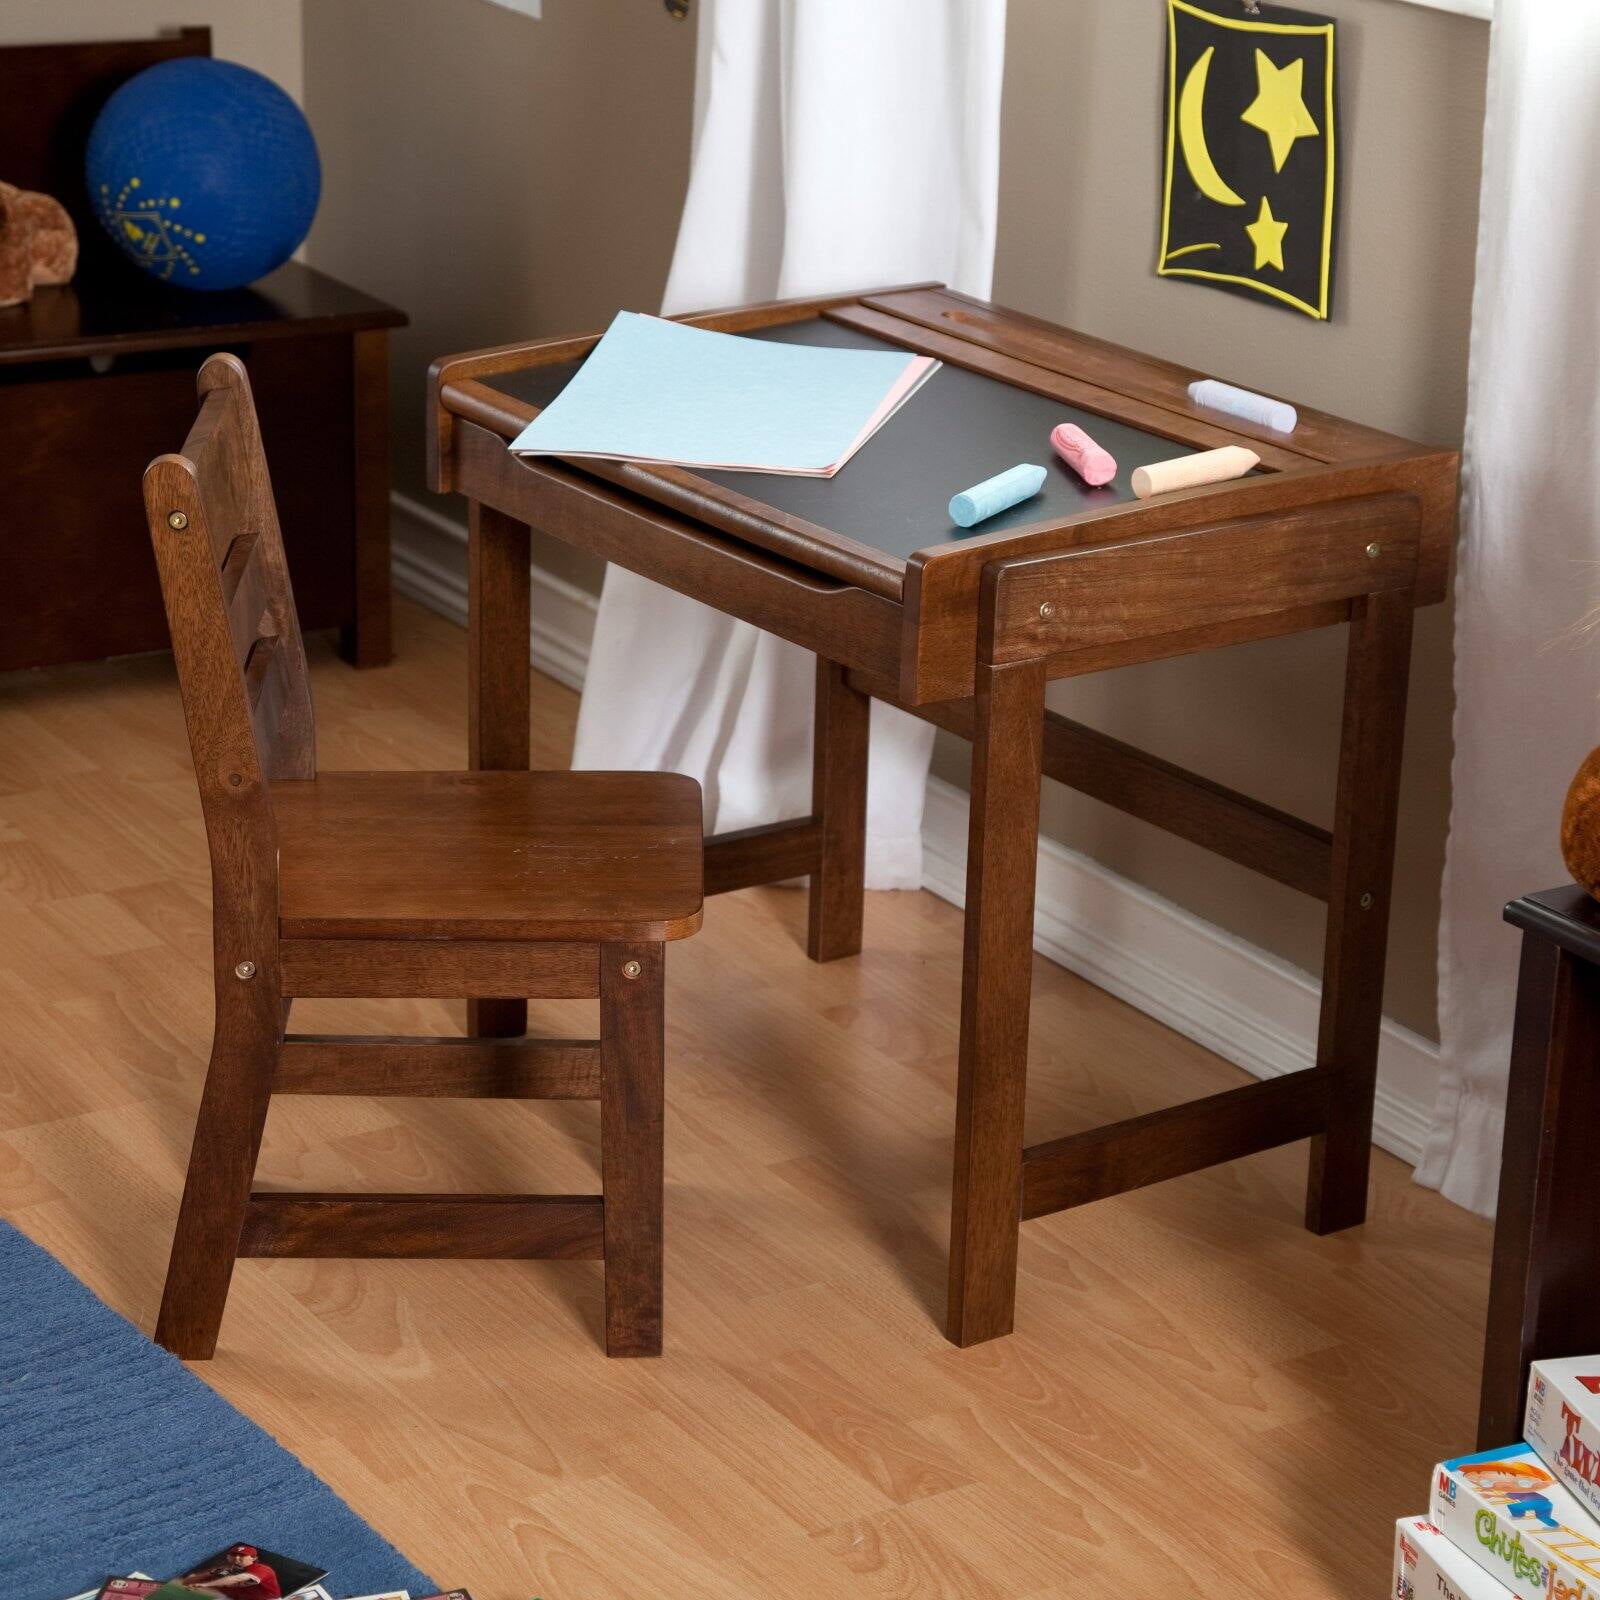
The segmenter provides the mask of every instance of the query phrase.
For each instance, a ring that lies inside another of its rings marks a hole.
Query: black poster
[[[1337,116],[1334,20],[1287,7],[1236,0],[1166,0],[1168,38],[1158,274],[1188,278],[1241,294],[1259,296],[1314,318],[1328,319],[1332,297],[1337,206]]]

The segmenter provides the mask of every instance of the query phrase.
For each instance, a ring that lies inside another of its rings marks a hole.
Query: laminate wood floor
[[[1430,1463],[1472,1444],[1489,1229],[1413,1185],[1400,1162],[1379,1153],[1370,1224],[1324,1240],[1301,1229],[1304,1144],[1024,1226],[1017,1334],[963,1353],[940,1336],[960,958],[960,914],[928,894],[869,895],[865,955],[819,968],[803,957],[804,894],[775,888],[713,900],[702,935],[670,951],[667,1350],[662,1362],[608,1362],[599,1351],[599,1263],[242,1262],[215,1360],[195,1370],[296,1452],[425,1569],[488,1600],[719,1600],[723,1597],[995,1600],[1100,1595],[1359,1597],[1384,1594],[1392,1519],[1426,1506]],[[146,1331],[153,1325],[210,1032],[208,866],[173,674],[164,657],[0,679],[0,1210]],[[260,1170],[269,1187],[563,1190],[596,1188],[597,1107],[302,1098],[274,1104]],[[1231,1086],[1243,1073],[1042,959],[1036,963],[1029,1137],[1049,1136]],[[396,665],[360,675],[312,644],[324,766],[455,767],[464,762],[465,636],[449,622],[402,604]],[[416,1033],[460,1027],[461,1010],[426,1002],[297,1006],[296,1028]],[[535,685],[535,761],[560,766],[568,753],[575,697],[541,678]],[[535,1005],[534,1025],[560,1034],[593,1027],[593,1002]],[[295,1550],[293,1529],[256,1531]]]

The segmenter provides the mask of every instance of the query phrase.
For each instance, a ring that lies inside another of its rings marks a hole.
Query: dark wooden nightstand
[[[1505,918],[1523,931],[1495,1240],[1478,1440],[1480,1448],[1494,1448],[1521,1437],[1523,1400],[1531,1361],[1600,1352],[1600,1191],[1597,1187],[1595,1145],[1600,1123],[1600,904],[1575,884],[1522,897],[1506,906]]]
[[[158,40],[0,48],[0,178],[55,195],[75,216],[82,248],[79,274],[70,286],[38,289],[30,303],[0,311],[0,644],[0,671],[165,648],[169,639],[143,517],[140,483],[145,464],[185,433],[195,408],[195,374],[209,353],[230,350],[248,364],[275,481],[297,602],[305,628],[340,627],[345,655],[362,666],[390,658],[388,330],[407,321],[402,312],[293,261],[244,290],[205,293],[164,286],[118,256],[91,215],[82,188],[82,151],[95,114],[118,83],[156,61],[210,52],[209,29],[188,29]]]

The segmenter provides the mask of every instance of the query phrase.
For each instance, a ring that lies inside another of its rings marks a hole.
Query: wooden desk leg
[[[388,348],[388,330],[360,332],[353,335],[354,565],[354,623],[341,630],[340,652],[357,667],[385,665],[392,659],[392,618]]]
[[[862,946],[870,698],[847,683],[844,667],[817,657],[814,730],[813,811],[820,824],[820,860],[810,882],[807,950],[811,959],[821,962],[859,953]]]
[[[530,756],[530,584],[531,534],[528,526],[487,505],[469,501],[468,624],[469,766],[475,770],[527,770]],[[526,1032],[527,1000],[517,998],[468,1001],[468,1033],[475,1036],[514,1037]]]
[[[1318,1067],[1335,1073],[1327,1130],[1312,1140],[1306,1227],[1322,1235],[1365,1220],[1402,744],[1408,687],[1414,597],[1406,591],[1367,596],[1359,603],[1350,627],[1317,1058]]]
[[[1592,1181],[1594,1130],[1600,1126],[1600,973],[1534,932],[1524,934],[1513,1039],[1478,1432],[1480,1450],[1521,1438],[1524,1396],[1530,1360],[1600,1352],[1600,1212]]]
[[[976,688],[965,916],[961,1027],[946,1336],[967,1347],[1012,1331],[1020,1205],[1045,679],[1042,661],[979,667]]]

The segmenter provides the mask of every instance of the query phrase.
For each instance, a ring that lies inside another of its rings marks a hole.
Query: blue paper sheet
[[[636,313],[621,312],[560,395],[511,443],[513,452],[571,457],[598,456],[703,467],[829,476],[937,369],[939,362],[905,352],[853,350],[790,344],[718,333]]]

